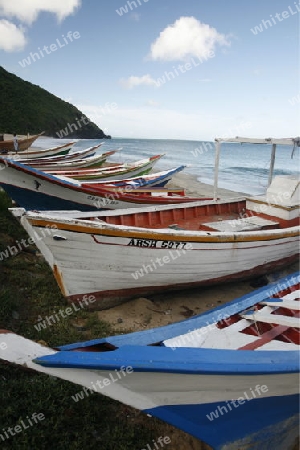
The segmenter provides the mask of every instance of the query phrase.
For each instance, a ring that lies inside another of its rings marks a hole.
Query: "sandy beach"
[[[180,187],[185,189],[187,195],[196,196],[213,197],[214,189],[213,185],[206,184],[197,180],[198,176],[180,172],[173,177],[171,182],[169,182],[168,186],[173,187]],[[218,188],[218,197],[229,199],[228,198],[244,197],[248,195],[244,193],[226,189]]]

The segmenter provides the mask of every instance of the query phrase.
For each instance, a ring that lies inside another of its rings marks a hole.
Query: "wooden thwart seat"
[[[259,230],[267,228],[277,228],[279,225],[279,223],[274,221],[265,219],[257,216],[253,216],[244,218],[231,220],[225,220],[214,222],[209,222],[202,224],[201,228],[224,232],[229,232],[227,231],[235,232],[252,231]]]
[[[251,311],[248,312],[241,315],[241,317],[247,320],[253,320],[253,321],[266,323],[282,325],[284,326],[296,328],[300,328],[300,321],[298,317],[292,317],[280,315],[266,313],[262,311],[255,312]]]
[[[276,306],[285,308],[291,310],[300,311],[300,302],[298,301],[289,300],[277,299],[273,298],[275,299],[272,299],[260,302],[261,305],[270,306]]]

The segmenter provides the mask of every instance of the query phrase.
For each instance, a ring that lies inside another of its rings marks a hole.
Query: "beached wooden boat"
[[[10,159],[19,160],[33,160],[52,156],[67,155],[70,151],[76,142],[69,142],[59,146],[53,147],[46,149],[40,149],[36,148],[36,149],[32,147],[22,152],[10,152],[2,156]]]
[[[1,331],[0,359],[83,386],[79,396],[73,397],[75,402],[95,391],[167,422],[187,432],[210,445],[214,450],[286,450],[294,448],[299,431],[299,322],[300,276],[298,272],[218,308],[187,320],[155,329],[65,345],[54,350],[7,331]],[[47,327],[45,319],[42,325],[40,329]]]
[[[299,256],[299,181],[289,177],[289,189],[286,177],[275,177],[267,196],[231,200],[211,200],[162,206],[91,213],[81,213],[62,211],[51,213],[22,212],[21,223],[32,238],[37,238],[37,245],[50,265],[64,295],[73,300],[87,294],[94,295],[98,300],[94,305],[101,309],[136,296],[169,290],[187,288],[245,278],[270,271],[296,261]],[[280,195],[284,182],[286,198],[282,204],[271,199],[271,191],[275,192],[276,184]]]
[[[43,131],[42,133],[26,137],[20,138],[18,138],[18,143],[19,151],[22,151],[28,149],[32,144],[35,140],[43,134]],[[0,141],[0,152],[6,151],[8,152],[10,151],[14,151],[14,140],[12,139],[5,139]]]
[[[60,170],[56,169],[52,170],[46,170],[44,171],[55,176],[72,178],[81,182],[99,182],[113,180],[123,180],[130,177],[141,176],[149,173],[148,167],[149,161],[155,160],[159,157],[160,158],[165,155],[157,155],[149,158],[128,163],[118,164],[113,163],[106,167],[96,168],[83,168],[67,170]]]
[[[43,171],[54,169],[65,169],[85,168],[93,167],[97,168],[101,167],[108,157],[113,155],[117,150],[108,152],[101,154],[95,154],[95,150],[90,150],[92,154],[87,156],[85,155],[83,156],[79,154],[79,156],[73,158],[71,154],[70,159],[57,161],[54,160],[53,162],[45,160],[41,161],[40,160],[34,161],[29,162],[31,163],[26,163],[32,167],[38,170]],[[23,164],[26,162],[23,160]]]
[[[101,144],[96,145],[82,150],[74,151],[71,153],[55,155],[47,156],[36,158],[30,159],[32,158],[22,158],[22,155],[20,155],[16,158],[9,158],[16,160],[21,163],[30,165],[31,167],[35,167],[41,166],[44,164],[53,164],[63,162],[69,162],[75,160],[84,158],[90,156],[94,156]]]
[[[135,177],[122,180],[118,180],[102,181],[85,181],[84,184],[90,186],[105,186],[110,189],[125,188],[130,186],[134,189],[144,187],[142,188],[151,187],[163,187],[171,180],[173,176],[177,174],[185,168],[186,166],[183,165],[176,168],[171,169],[159,172],[147,174],[139,177]]]
[[[143,207],[148,205],[173,204],[196,201],[197,198],[189,197],[185,196],[183,189],[167,189],[161,188],[133,189],[130,185],[123,189],[109,189],[108,187],[97,185],[86,185],[75,180],[60,177],[58,178],[15,161],[0,159],[0,184],[4,189],[18,205],[30,210],[52,210],[67,209],[83,211],[137,207]],[[141,173],[149,172],[162,155],[158,155],[148,159],[146,163],[144,159],[139,169]]]
[[[296,261],[299,256],[299,208],[300,182],[295,176],[276,176],[267,190],[266,195],[230,200],[210,200],[160,206],[158,201],[153,207],[91,213],[81,213],[61,211],[57,214],[28,212],[21,217],[21,222],[31,237],[38,236],[38,246],[50,265],[64,295],[73,300],[87,294],[93,294],[98,300],[95,304],[100,309],[136,296],[168,290],[199,286],[245,278],[270,271]],[[116,193],[111,198],[119,209],[122,203]],[[28,195],[21,201],[26,204]],[[2,185],[7,191],[7,184]]]
[[[20,163],[29,165],[34,168],[38,170],[42,170],[51,168],[68,167],[79,167],[87,165],[87,167],[94,164],[101,166],[106,160],[106,159],[115,154],[118,150],[109,151],[102,154],[96,154],[96,153],[100,145],[97,145],[84,150],[80,150],[76,152],[69,153],[68,155],[62,156],[56,156],[47,158],[31,160],[18,160]]]

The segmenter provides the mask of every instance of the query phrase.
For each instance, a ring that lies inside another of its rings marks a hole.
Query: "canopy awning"
[[[249,138],[239,137],[236,137],[232,138],[216,138],[215,141],[220,143],[224,142],[233,143],[241,143],[262,144],[269,144],[284,145],[299,146],[300,148],[300,137],[290,138]]]
[[[292,158],[296,147],[300,147],[300,137],[290,138],[253,138],[235,137],[233,138],[215,138],[215,145],[216,149],[215,158],[214,188],[214,197],[215,201],[218,197],[217,195],[218,183],[219,166],[220,154],[220,148],[222,143],[235,143],[264,144],[268,144],[272,145],[271,157],[269,173],[268,186],[271,184],[274,169],[276,149],[276,145],[285,145],[293,147]]]

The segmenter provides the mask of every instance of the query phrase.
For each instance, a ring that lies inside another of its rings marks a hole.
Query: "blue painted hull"
[[[182,429],[197,438],[206,442],[216,450],[228,449],[229,450],[246,448],[250,450],[276,450],[280,448],[292,448],[299,433],[299,395],[276,397],[250,400],[236,408],[228,402],[221,402],[197,405],[168,405],[143,411]],[[214,418],[211,416],[214,411]]]
[[[0,183],[1,186],[10,197],[20,206],[28,210],[37,210],[41,211],[54,210],[76,210],[85,212],[92,211],[101,211],[101,208],[97,208],[91,205],[86,205],[67,200],[57,197],[52,196],[39,192],[17,187],[9,184]]]
[[[271,350],[255,351],[189,347],[165,347],[165,341],[175,336],[181,335],[216,321],[221,313],[221,317],[228,317],[273,297],[273,295],[295,287],[300,282],[300,273],[295,273],[232,302],[203,314],[181,322],[155,329],[68,345],[61,347],[59,352],[38,358],[35,362],[47,368],[83,370],[91,371],[102,377],[109,377],[110,373],[123,367],[132,367],[133,373],[124,381],[125,393],[120,400],[137,408],[130,394],[140,396],[138,407],[145,412],[161,419],[187,432],[218,450],[285,450],[292,449],[299,433],[299,352],[295,350]],[[95,347],[110,344],[110,351],[92,351]]]

